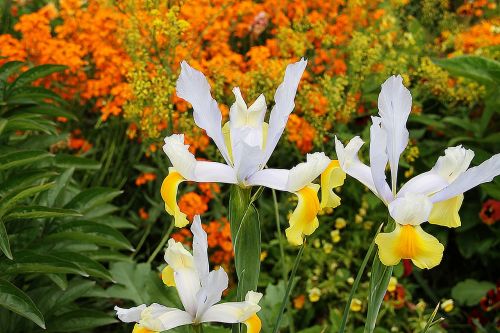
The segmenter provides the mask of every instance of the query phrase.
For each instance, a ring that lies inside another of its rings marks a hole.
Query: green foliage
[[[50,74],[64,70],[64,66],[48,65],[34,67],[20,74],[16,74],[24,64],[17,62],[8,62],[0,68],[0,179],[2,185],[0,192],[0,249],[4,255],[0,257],[0,297],[2,332],[36,331],[36,325],[54,332],[84,331],[117,321],[101,308],[90,310],[92,303],[83,306],[81,298],[98,283],[104,286],[113,282],[112,273],[105,267],[120,255],[119,250],[133,250],[130,242],[117,230],[106,223],[116,209],[110,202],[122,192],[113,189],[100,187],[88,188],[82,187],[78,180],[82,174],[99,170],[100,164],[86,158],[61,154],[52,145],[62,138],[52,119],[59,116],[75,119],[65,102],[51,90],[32,86],[33,82]]]
[[[491,289],[495,288],[495,284],[485,281],[477,281],[473,279],[467,279],[461,282],[460,282],[454,286],[451,293],[453,298],[459,303],[463,305],[471,306],[479,304],[480,299]]]

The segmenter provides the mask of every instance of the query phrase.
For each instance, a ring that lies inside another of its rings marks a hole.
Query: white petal
[[[387,134],[384,129],[381,128],[381,119],[378,117],[372,117],[372,121],[373,123],[370,129],[370,167],[373,181],[376,189],[383,201],[387,204],[393,199],[393,195],[386,181],[385,169],[388,161],[388,157],[386,149],[387,147]]]
[[[206,232],[202,228],[200,216],[196,215],[193,220],[191,231],[193,235],[193,253],[194,263],[202,284],[208,276],[209,272],[209,264],[207,251],[208,247],[207,236]]]
[[[335,143],[336,151],[340,166],[344,172],[362,183],[367,187],[375,194],[380,197],[379,193],[377,191],[373,181],[371,170],[370,168],[359,160],[358,154],[359,150],[364,143],[360,137],[356,136],[350,140],[350,142],[344,147],[342,143],[335,137]]]
[[[210,91],[210,86],[206,78],[201,72],[194,69],[186,62],[182,60],[181,65],[181,73],[178,79],[176,88],[178,96],[191,104],[193,108],[193,113],[195,122],[198,126],[206,131],[208,136],[212,138],[227,163],[230,164],[230,160],[227,148],[225,145],[221,127],[222,116],[217,103],[212,97]]]
[[[221,266],[218,270],[211,271],[201,290],[198,293],[197,297],[198,307],[196,317],[198,319],[202,318],[203,314],[207,311],[207,309],[220,301],[223,291],[227,289],[228,285],[228,275]]]
[[[239,88],[235,87],[233,90],[236,99],[230,109],[230,119],[231,125],[237,128],[246,127],[261,128],[264,121],[265,114],[267,107],[264,95],[261,94],[253,104],[248,108],[242,96]]]
[[[236,176],[232,167],[222,163],[202,161],[197,161],[194,155],[189,150],[189,145],[184,144],[184,134],[174,134],[164,139],[165,143],[163,149],[170,160],[175,170],[179,172],[184,178],[191,181],[204,182],[236,183]]]
[[[115,305],[114,309],[116,312],[117,317],[123,322],[127,323],[134,322],[138,323],[140,321],[141,313],[146,307],[146,306],[147,305],[143,304],[138,306],[127,309],[116,306]]]
[[[233,148],[234,168],[238,182],[246,185],[248,183],[248,179],[255,173],[263,168],[262,161],[263,152],[259,145],[252,146],[243,140],[240,141],[235,143],[233,141]],[[231,131],[231,141],[233,138],[233,134],[237,131]]]
[[[409,137],[409,133],[406,127],[406,123],[411,110],[412,98],[410,92],[402,83],[403,78],[400,75],[396,76],[392,76],[383,83],[381,91],[379,95],[378,102],[379,114],[382,119],[382,127],[387,133],[387,151],[391,170],[392,186],[394,192],[396,188],[398,167],[400,154],[402,153],[407,145]]]
[[[450,183],[454,181],[460,175],[467,170],[474,156],[474,152],[469,149],[465,149],[460,145],[455,147],[450,147],[445,150],[445,156],[439,157],[435,165],[432,169],[434,171],[444,178]]]
[[[389,204],[389,212],[396,222],[403,225],[409,224],[412,225],[419,225],[428,220],[433,205],[427,196],[410,193],[408,193],[403,197],[398,197]]]
[[[296,192],[312,182],[315,179],[327,168],[331,160],[322,152],[318,152],[311,154],[307,154],[307,161],[299,164],[291,169],[289,174],[287,183],[286,190],[290,192]]]
[[[455,181],[445,188],[431,197],[431,202],[438,202],[446,200],[465,192],[480,184],[488,182],[493,180],[493,178],[500,174],[500,153],[495,155],[478,166],[469,169],[462,173]]]
[[[146,328],[152,331],[158,332],[168,330],[177,327],[193,323],[193,316],[186,312],[175,308],[170,308],[159,304],[153,303],[142,312],[141,319],[139,323],[141,326]]]
[[[290,114],[293,110],[295,105],[294,101],[299,82],[307,64],[307,60],[301,59],[301,61],[288,65],[285,72],[284,80],[277,89],[274,97],[275,103],[270,115],[268,135],[266,145],[266,150],[263,162],[265,165],[275,148],[283,132]]]
[[[446,187],[448,183],[445,178],[442,177],[434,171],[432,170],[427,172],[420,174],[414,177],[402,186],[397,195],[400,197],[404,196],[407,193],[421,194],[429,196]]]
[[[233,323],[237,323],[245,321],[259,311],[261,308],[258,303],[263,295],[249,290],[243,302],[229,302],[215,305],[211,307],[205,312],[201,318],[200,322],[210,322]]]
[[[263,186],[281,191],[287,191],[287,184],[290,170],[284,169],[263,169],[253,174],[248,180],[248,184],[252,186],[258,185]]]

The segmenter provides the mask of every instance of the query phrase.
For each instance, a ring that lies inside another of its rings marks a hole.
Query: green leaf
[[[71,261],[62,259],[49,254],[44,254],[37,252],[24,250],[15,253],[15,260],[7,262],[4,260],[0,261],[0,273],[7,274],[34,273],[64,273],[77,274],[85,276],[89,275],[77,265]]]
[[[48,99],[55,101],[61,104],[66,105],[67,103],[62,97],[53,91],[42,87],[37,87],[29,86],[27,87],[22,87],[11,90],[9,95],[7,96],[6,100],[8,104],[12,104],[12,101],[17,99],[17,100],[21,101],[24,99],[30,100],[34,100],[37,102],[46,103],[45,101]]]
[[[17,151],[5,154],[0,157],[0,170],[7,170],[13,168],[17,168],[28,164],[32,164],[41,160],[53,157],[53,155],[44,151],[32,150],[26,151]]]
[[[11,174],[9,178],[2,183],[2,187],[0,189],[0,196],[3,196],[7,193],[17,188],[21,187],[25,187],[31,185],[35,182],[40,182],[45,180],[51,177],[58,176],[57,172],[45,169],[38,169],[34,170],[23,170],[19,173]]]
[[[88,169],[86,170],[98,170],[101,168],[101,164],[94,160],[82,157],[66,154],[58,154],[55,158],[55,162],[56,166],[63,168]]]
[[[5,217],[5,220],[26,219],[48,218],[63,217],[78,217],[83,215],[78,212],[74,210],[67,209],[52,208],[41,206],[27,206],[25,207],[17,207],[9,212]]]
[[[491,289],[495,288],[495,285],[493,283],[485,281],[478,281],[471,279],[467,279],[454,286],[451,292],[452,298],[462,305],[471,306],[477,305],[483,296]]]
[[[47,76],[53,73],[60,72],[66,69],[68,67],[61,65],[46,64],[34,67],[19,75],[17,79],[13,82],[9,89],[9,92],[17,88],[30,84],[36,80]]]
[[[0,219],[13,207],[20,201],[36,194],[47,190],[54,186],[54,183],[48,183],[34,186],[24,187],[14,190],[10,192],[4,197],[0,201]]]
[[[0,278],[0,305],[32,321],[39,326],[45,330],[45,322],[42,314],[30,297],[17,287],[6,280]]]
[[[282,300],[285,294],[286,287],[284,281],[279,281],[278,285],[269,284],[266,288],[262,299],[259,303],[262,308],[258,315],[261,319],[263,332],[272,332],[275,323],[278,317]],[[281,321],[280,328],[285,328],[287,324],[286,320],[287,318],[285,315],[284,320]]]
[[[95,188],[91,188],[83,191],[73,198],[65,207],[69,209],[75,209],[83,213],[87,212],[96,206],[109,202],[122,193],[123,192],[114,189],[101,187],[97,187]]]
[[[53,281],[61,290],[66,290],[68,285],[67,276],[64,274],[47,274],[47,277]]]
[[[10,247],[9,237],[6,230],[4,223],[0,219],[0,249],[7,257],[8,258],[12,260],[13,256]]]
[[[8,119],[2,118],[0,118],[0,135],[2,134],[4,130],[8,123]]]
[[[9,119],[9,120],[4,129],[5,133],[9,132],[22,131],[38,131],[49,134],[55,133],[55,125],[53,122],[41,119],[42,118],[34,119],[27,119],[18,118],[14,119]]]
[[[500,84],[500,62],[490,59],[477,56],[460,56],[447,59],[433,59],[434,62],[455,76],[462,76],[478,82],[483,85],[491,87]]]
[[[85,309],[77,309],[63,314],[52,319],[48,328],[48,332],[79,332],[88,330],[93,328],[112,324],[118,322],[114,317],[98,311]]]
[[[69,168],[63,172],[55,181],[55,186],[50,189],[46,193],[47,195],[46,200],[48,206],[52,206],[58,203],[59,207],[63,203],[59,201],[60,198],[64,192],[63,189],[66,189],[70,181],[75,169],[73,168]]]
[[[11,61],[6,63],[0,67],[0,80],[7,81],[8,78],[13,74],[19,71],[22,66],[26,64],[20,61]]]
[[[48,241],[69,240],[107,246],[119,249],[133,250],[133,248],[129,241],[121,233],[109,226],[91,221],[74,221],[72,222],[65,223],[57,228],[54,232],[44,238]]]
[[[54,117],[64,117],[69,119],[76,120],[76,115],[68,111],[64,108],[51,104],[44,104],[42,105],[34,105],[21,108],[23,109],[16,110],[16,115],[38,115]],[[35,100],[34,103],[29,104],[38,104]]]
[[[79,253],[71,251],[54,251],[50,253],[51,255],[65,261],[71,262],[79,267],[83,271],[87,274],[95,277],[105,279],[109,281],[113,280],[111,275],[108,271],[103,265],[98,262],[87,257]]]

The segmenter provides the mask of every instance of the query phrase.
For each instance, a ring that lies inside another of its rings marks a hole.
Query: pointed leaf
[[[43,316],[41,312],[37,307],[30,297],[17,287],[6,280],[0,278],[0,305],[32,321],[39,326],[45,330],[45,324]]]
[[[45,151],[31,150],[26,151],[16,151],[11,153],[3,154],[0,158],[0,171],[18,167],[29,164],[32,164],[41,160],[55,156]]]
[[[60,72],[66,69],[68,67],[61,65],[45,64],[38,66],[34,67],[19,75],[17,79],[13,82],[9,89],[10,92],[16,88],[24,86],[30,84],[36,80],[47,76],[53,73]]]

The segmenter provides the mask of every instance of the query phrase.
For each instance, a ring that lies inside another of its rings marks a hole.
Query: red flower
[[[500,220],[500,201],[492,199],[488,199],[484,204],[479,215],[484,224],[491,225],[495,223]]]

